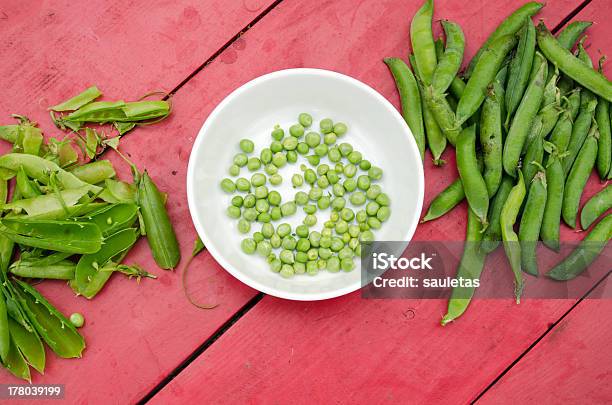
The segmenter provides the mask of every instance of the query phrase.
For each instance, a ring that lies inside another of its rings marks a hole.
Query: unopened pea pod
[[[544,142],[541,131],[538,131],[530,142],[525,155],[523,165],[521,169],[523,173],[524,180],[527,185],[531,184],[531,183],[539,169],[543,159],[544,153]]]
[[[544,244],[549,248],[556,251],[559,251],[560,227],[560,221],[565,182],[565,177],[562,166],[556,151],[552,151],[547,163],[546,169],[547,187],[547,197],[540,232],[540,236]]]
[[[167,101],[161,100],[154,101],[144,101],[128,102],[122,109],[126,116],[125,121],[140,121],[164,117],[170,113],[170,105]]]
[[[74,262],[67,260],[62,261],[51,265],[45,266],[28,265],[23,263],[10,267],[10,273],[21,277],[45,279],[70,280],[74,278],[76,265]]]
[[[0,139],[2,139],[14,144],[17,140],[19,132],[19,125],[15,124],[11,125],[0,126]]]
[[[518,236],[514,230],[514,225],[526,194],[525,184],[523,178],[522,172],[518,171],[518,183],[512,188],[504,205],[500,217],[501,231],[504,249],[515,278],[515,295],[517,303],[520,303],[520,299],[524,286],[524,282],[521,267],[521,248],[519,242]]]
[[[511,115],[513,115],[521,100],[528,83],[535,52],[536,37],[534,25],[530,18],[526,18],[523,26],[520,32],[518,47],[509,65],[509,75],[505,95],[507,114],[505,118],[505,127],[509,128]]]
[[[451,210],[463,200],[465,195],[460,177],[452,183],[433,199],[426,214],[421,222],[426,222],[441,217]]]
[[[111,178],[115,177],[116,173],[111,162],[107,160],[97,160],[97,161],[77,166],[71,170],[71,173],[81,180],[90,184],[96,184]]]
[[[450,84],[449,90],[451,95],[458,100],[462,95],[466,85],[459,75],[457,74],[453,79]],[[438,60],[442,58],[444,51],[444,47],[440,38],[436,42],[436,53]],[[453,106],[452,102],[451,104],[454,112],[456,109],[456,101]]]
[[[100,290],[113,272],[108,272],[102,273],[100,270],[106,263],[114,257],[130,249],[138,237],[138,231],[134,228],[128,228],[120,231],[106,238],[101,249],[95,253],[82,256],[76,266],[75,275],[74,279],[77,291],[82,295],[89,299],[93,298]]]
[[[557,42],[558,40],[560,46],[568,50],[571,50],[582,33],[588,28],[592,25],[592,22],[584,21],[574,21],[566,26],[559,34],[557,37]]]
[[[22,325],[10,318],[9,317],[8,324],[9,326],[11,339],[28,364],[30,365],[40,373],[43,374],[46,361],[45,351],[41,340],[36,332],[25,329]]]
[[[583,229],[588,229],[592,223],[594,223],[596,219],[608,210],[612,208],[612,185],[607,185],[606,187],[588,200],[584,205],[581,212],[581,225]]]
[[[456,150],[458,171],[463,185],[464,191],[470,207],[479,218],[485,229],[487,224],[487,214],[489,203],[489,198],[485,181],[480,171],[476,154],[475,145],[476,136],[475,131],[475,126],[470,126],[462,131],[457,140]]]
[[[514,177],[516,174],[518,163],[529,133],[542,100],[547,68],[546,60],[542,60],[529,84],[516,112],[505,141],[503,152],[503,165],[505,172]]]
[[[610,119],[609,102],[603,99],[599,99],[595,112],[595,120],[596,120],[599,132],[597,163],[597,168],[600,179],[605,180],[610,171],[612,155],[612,133]]]
[[[5,217],[0,222],[0,234],[17,243],[27,246],[56,251],[69,253],[80,254],[95,253],[100,249],[102,242],[102,235],[99,229],[95,224],[79,223],[72,221],[44,220],[35,220],[19,218],[13,218]]]
[[[433,75],[437,62],[435,47],[432,31],[433,4],[433,0],[425,0],[423,6],[417,11],[412,20],[410,28],[410,36],[416,62],[416,66],[420,72],[421,78],[426,86],[431,84]]]
[[[597,143],[598,133],[596,127],[593,127],[583,145],[568,175],[565,187],[562,210],[562,216],[565,222],[572,228],[576,228],[576,220],[581,196],[589,176],[595,164],[597,152]]]
[[[488,216],[489,225],[484,233],[481,248],[486,253],[490,253],[496,249],[502,239],[501,230],[501,212],[509,194],[514,185],[514,181],[509,175],[503,175],[502,180],[496,193],[493,197],[491,203]]]
[[[530,184],[526,202],[520,222],[518,237],[520,242],[521,258],[521,266],[523,271],[533,275],[538,276],[539,272],[536,257],[536,250],[543,218],[547,196],[547,184],[544,170],[538,171]]]
[[[177,239],[164,204],[163,198],[157,187],[153,182],[146,171],[141,176],[138,187],[138,200],[145,228],[148,243],[154,259],[159,266],[164,269],[170,269],[175,268],[180,259],[180,251]]]
[[[549,140],[555,147],[558,154],[564,153],[569,143],[571,136],[573,124],[572,121],[571,112],[566,107],[561,113],[559,118],[553,129],[551,134]]]
[[[126,103],[120,100],[115,102],[105,101],[94,102],[87,104],[65,117],[63,120],[70,122],[99,122],[122,121],[126,119],[126,116],[122,109]]]
[[[465,247],[457,272],[457,277],[466,280],[478,280],[482,272],[486,255],[480,248],[480,244],[482,237],[482,225],[478,217],[472,210],[468,208],[468,215]],[[442,327],[461,316],[467,308],[475,291],[475,287],[459,287],[453,288],[449,301],[447,312],[441,321]]]
[[[85,187],[63,190],[58,193],[53,193],[41,195],[8,203],[3,206],[3,210],[12,210],[18,213],[24,211],[30,216],[38,216],[73,206],[83,197],[89,192],[89,187]]]
[[[590,132],[594,131],[597,125],[594,114],[595,112],[597,100],[592,100],[588,105],[586,109],[580,112],[572,127],[572,132],[566,149],[567,153],[562,162],[565,174],[568,174],[585,140]]]
[[[539,47],[546,57],[565,74],[587,89],[609,101],[612,101],[612,83],[600,73],[595,71],[573,55],[568,50],[561,46],[557,40],[552,36],[544,24],[540,23],[537,28],[537,39]]]
[[[422,159],[424,158],[425,148],[425,130],[423,120],[421,102],[421,98],[417,81],[405,62],[398,58],[385,58],[384,60],[393,75],[399,93],[402,112],[402,116],[408,125],[416,141]]]
[[[95,86],[92,86],[75,96],[61,103],[49,108],[50,110],[59,112],[68,111],[74,111],[91,102],[102,95],[99,89]]]
[[[597,224],[587,235],[573,252],[561,262],[551,269],[547,274],[550,278],[561,281],[571,280],[581,274],[598,256],[612,237],[612,215],[608,215]]]
[[[465,74],[466,77],[470,77],[480,59],[493,42],[497,39],[503,36],[512,35],[516,34],[520,30],[524,23],[526,18],[530,18],[537,13],[545,5],[542,3],[532,2],[528,2],[516,10],[501,23],[489,37],[470,62]]]
[[[446,48],[441,58],[438,58],[438,62],[433,74],[432,85],[434,92],[438,94],[444,94],[449,87],[456,76],[462,63],[465,46],[465,38],[463,32],[458,24],[443,19],[442,24],[446,37]]]
[[[136,204],[130,203],[119,203],[107,206],[97,211],[89,213],[85,216],[77,219],[82,222],[88,222],[96,224],[98,226],[104,237],[108,236],[133,225],[137,219],[138,213],[138,208]]]
[[[456,145],[457,138],[461,130],[461,126],[456,127],[455,115],[444,94],[437,94],[432,86],[425,89],[425,98],[427,106],[432,113],[439,127],[442,131],[445,137],[452,145]]]
[[[31,322],[39,334],[47,344],[59,357],[66,358],[70,358],[81,357],[85,344],[83,337],[79,334],[66,317],[62,314],[51,304],[33,287],[26,283],[16,279],[17,286],[16,291],[21,305],[25,310]]]
[[[483,176],[487,187],[489,198],[493,197],[497,191],[501,180],[503,171],[502,164],[502,140],[501,107],[493,85],[489,89],[487,97],[484,102],[481,113],[480,132],[480,142],[482,146],[484,169]]]
[[[516,39],[514,35],[506,35],[497,39],[488,46],[480,57],[469,80],[458,104],[456,114],[457,126],[462,124],[476,112],[484,100],[487,87],[493,80],[500,69],[506,56],[515,45]]]

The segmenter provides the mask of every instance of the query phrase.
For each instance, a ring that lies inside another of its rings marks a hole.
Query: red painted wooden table
[[[130,403],[144,400],[156,403],[317,402],[465,403],[477,399],[483,403],[526,402],[604,403],[612,401],[611,300],[589,300],[611,285],[604,277],[583,298],[570,300],[526,300],[518,306],[510,300],[476,300],[461,320],[443,329],[438,323],[447,306],[443,300],[363,300],[358,293],[323,302],[301,303],[263,296],[229,276],[205,251],[195,259],[187,279],[194,299],[221,304],[215,310],[203,311],[190,306],[182,292],[179,274],[156,270],[145,243],[140,243],[127,259],[159,274],[158,281],[145,280],[138,286],[118,276],[92,301],[74,297],[62,282],[44,282],[40,290],[65,313],[77,311],[86,314],[87,324],[82,330],[88,345],[82,360],[61,360],[50,354],[45,376],[35,375],[34,383],[64,384],[69,403]],[[381,59],[386,56],[406,56],[409,21],[422,1],[406,0],[217,0],[49,2],[4,0],[0,5],[0,46],[3,51],[0,81],[0,117],[20,112],[39,122],[48,135],[55,133],[45,108],[95,82],[109,98],[135,98],[150,90],[173,91],[173,116],[159,125],[139,129],[125,138],[121,146],[139,166],[146,166],[161,188],[169,192],[169,208],[186,258],[195,235],[186,203],[185,178],[188,157],[195,135],[213,107],[235,88],[262,74],[289,67],[319,67],[346,73],[369,84],[397,105],[398,101],[393,82]],[[523,1],[491,1],[438,0],[435,17],[459,22],[467,35],[467,60],[499,22]],[[550,27],[562,27],[571,17],[596,21],[589,31],[589,51],[593,57],[612,50],[609,43],[611,14],[607,0],[551,0],[538,16]],[[463,239],[466,209],[463,204],[444,218],[418,227],[415,240]],[[426,203],[456,177],[453,153],[448,151],[446,168],[436,168],[426,159]],[[593,176],[583,198],[589,197],[603,187]],[[4,371],[0,371],[0,383],[20,382]],[[579,236],[565,230],[564,239],[575,239]],[[127,177],[128,168],[112,156]]]

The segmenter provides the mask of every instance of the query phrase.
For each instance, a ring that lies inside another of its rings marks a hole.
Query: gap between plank
[[[585,0],[580,4],[569,14],[554,27],[551,31],[551,33],[555,34],[562,28],[581,11],[589,4],[593,1],[591,0]]]

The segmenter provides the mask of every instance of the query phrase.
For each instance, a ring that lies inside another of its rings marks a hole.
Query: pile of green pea
[[[247,138],[239,142],[240,152],[235,155],[228,171],[231,178],[222,178],[220,185],[223,191],[232,195],[227,211],[229,217],[237,220],[237,229],[242,234],[254,233],[241,241],[241,250],[247,254],[257,253],[266,259],[272,271],[286,278],[299,274],[316,275],[321,269],[331,272],[352,271],[361,253],[361,242],[374,241],[374,233],[390,216],[390,198],[376,182],[384,176],[382,169],[373,165],[347,142],[336,142],[349,131],[346,124],[325,118],[319,122],[319,132],[313,131],[313,117],[306,112],[298,115],[298,122],[290,126],[288,134],[277,124],[271,132],[272,142],[255,156],[255,143]],[[299,171],[291,175],[290,181],[296,194],[289,200],[284,200],[280,193],[272,188],[284,182],[279,170],[301,161]],[[299,207],[305,213],[302,223],[294,228],[286,222],[274,224],[297,213]],[[324,211],[329,211],[327,219],[318,230],[314,228],[320,223]],[[243,168],[248,169],[250,180],[240,175]]]

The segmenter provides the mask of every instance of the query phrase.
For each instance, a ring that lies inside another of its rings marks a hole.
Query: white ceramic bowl
[[[344,295],[360,288],[361,280],[358,259],[354,271],[334,273],[322,272],[315,276],[301,275],[286,279],[270,271],[265,259],[256,255],[248,255],[241,252],[240,243],[245,236],[237,232],[237,221],[228,217],[226,213],[231,197],[220,189],[220,180],[226,177],[234,155],[239,152],[238,142],[244,138],[252,139],[256,146],[255,154],[271,143],[270,132],[275,124],[280,124],[287,132],[290,125],[296,122],[299,113],[307,112],[313,115],[315,131],[321,119],[327,117],[347,123],[349,130],[338,142],[348,142],[363,153],[364,157],[383,169],[384,174],[380,184],[391,199],[392,216],[375,235],[378,240],[409,241],[413,235],[421,212],[424,190],[423,169],[417,146],[408,127],[399,113],[386,99],[370,87],[355,79],[335,72],[316,69],[290,69],[267,74],[245,84],[226,97],[210,115],[202,127],[193,146],[188,166],[187,189],[189,207],[196,230],[211,254],[230,274],[259,291],[282,298],[298,300],[320,300]],[[306,162],[300,157],[297,164],[289,164],[280,171],[285,181],[278,189],[285,202],[293,198],[295,192],[290,183],[291,175],[300,171],[299,165]],[[302,221],[304,214],[299,208],[298,213],[289,220],[293,227]],[[329,215],[329,211],[318,213],[318,230]],[[250,179],[251,174],[244,166],[240,175]],[[251,232],[259,230],[261,225],[254,223]],[[304,185],[301,190],[309,191]]]

